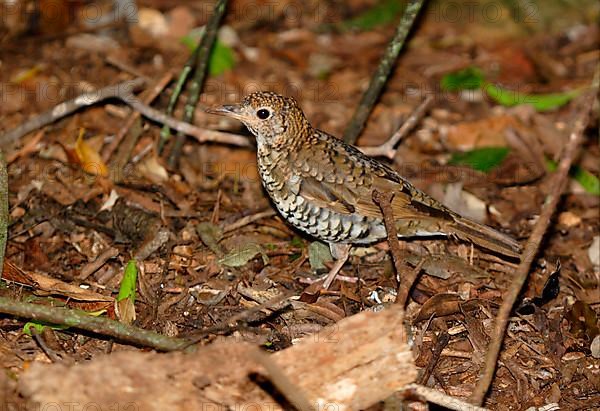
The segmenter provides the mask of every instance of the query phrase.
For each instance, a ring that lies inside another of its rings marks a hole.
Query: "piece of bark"
[[[32,405],[53,403],[57,405],[56,409],[67,410],[75,403],[84,404],[94,403],[103,408],[118,404],[120,409],[160,410],[241,409],[252,404],[272,410],[285,409],[258,381],[269,381],[269,375],[255,360],[257,347],[244,343],[218,340],[210,346],[199,348],[195,353],[189,354],[179,352],[163,354],[128,351],[118,352],[76,365],[34,363],[19,379],[19,391]],[[343,320],[270,357],[289,381],[303,393],[315,409],[322,409],[333,403],[338,410],[363,409],[382,400],[415,380],[417,374],[410,351],[403,337],[403,311],[398,305],[378,313],[363,312]]]

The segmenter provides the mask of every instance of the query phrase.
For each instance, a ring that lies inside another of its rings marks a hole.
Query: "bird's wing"
[[[354,147],[346,144],[332,136],[319,131],[323,149],[316,151],[310,151],[310,158],[301,158],[300,164],[312,164],[309,168],[296,167],[294,171],[299,174],[301,183],[296,192],[320,207],[327,207],[341,214],[357,214],[372,218],[382,218],[381,208],[372,200],[373,190],[395,193],[391,204],[395,220],[453,220],[453,212],[426,194],[418,190],[391,168],[365,155]]]
[[[435,219],[452,220],[452,213],[444,206],[425,194],[419,191],[407,182],[403,180],[396,174],[388,175],[389,169],[375,174],[365,174],[364,178],[352,181],[345,181],[341,184],[332,182],[318,176],[313,176],[308,173],[302,176],[298,193],[316,205],[329,208],[341,214],[357,214],[372,218],[382,218],[381,208],[372,200],[372,194],[374,190],[381,192],[393,192],[394,196],[391,203],[394,216],[396,220],[408,219],[415,220]]]
[[[343,186],[326,182],[312,176],[308,175],[301,179],[298,194],[317,206],[330,209],[341,214],[353,214],[356,210],[354,206],[356,195]]]

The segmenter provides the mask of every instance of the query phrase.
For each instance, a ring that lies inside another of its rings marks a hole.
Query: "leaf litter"
[[[295,233],[278,216],[244,220],[271,207],[260,185],[252,151],[187,141],[180,169],[168,169],[153,149],[144,157],[142,140],[132,150],[130,158],[141,155],[135,169],[130,162],[114,180],[111,165],[99,162],[97,143],[107,145],[125,120],[119,111],[100,105],[68,118],[7,148],[11,214],[6,262],[16,268],[5,270],[0,295],[34,300],[40,304],[62,303],[94,313],[113,305],[123,281],[123,269],[132,256],[140,257],[138,282],[130,283],[126,310],[110,308],[102,315],[117,319],[126,311],[135,325],[174,336],[187,336],[210,329],[201,342],[219,347],[221,340],[261,341],[268,350],[285,350],[301,337],[359,312],[381,308],[374,296],[394,293],[394,275],[384,243],[352,256],[332,290],[314,303],[290,302],[280,311],[270,309],[269,301],[291,293],[299,296],[331,259],[325,246]],[[595,46],[584,40],[598,34],[596,27],[578,21],[565,31],[537,30],[534,36],[516,34],[515,22],[503,20],[506,36],[478,21],[466,28],[431,14],[425,15],[369,121],[359,145],[385,140],[428,92],[442,86],[444,92],[414,131],[403,140],[391,165],[425,191],[473,210],[486,223],[526,240],[550,188],[547,183],[566,140],[571,102],[592,76],[597,59]],[[574,181],[560,206],[558,222],[552,227],[522,296],[545,300],[530,313],[512,318],[503,355],[486,407],[507,410],[506,403],[539,408],[556,402],[565,409],[583,408],[598,401],[598,372],[592,362],[598,350],[598,171],[597,117],[593,118],[581,162],[571,171]],[[203,106],[235,102],[254,89],[271,89],[297,98],[314,125],[340,137],[393,29],[394,4],[352,1],[333,9],[308,9],[296,18],[285,11],[289,1],[252,21],[237,10],[226,16],[226,24],[237,36],[238,42],[221,41],[214,50],[211,75],[200,100]],[[432,360],[429,386],[466,399],[478,378],[478,364],[504,291],[509,287],[514,265],[452,240],[433,239],[408,243],[412,267],[424,256],[429,256],[412,291],[405,315],[412,321],[414,349],[424,370]],[[18,38],[19,26],[0,27],[10,34],[0,52],[2,82],[20,92],[6,96],[0,111],[5,132],[60,101],[26,92],[59,86],[63,95],[74,96],[136,74],[158,79],[166,70],[181,67],[191,52],[178,33],[158,40],[138,26],[128,34],[110,33],[111,45],[98,40],[96,52],[85,51],[65,33],[54,38],[43,24],[37,33]],[[18,354],[19,361],[0,355],[4,367],[18,376],[43,353],[37,345],[22,337],[26,320],[15,327],[12,319],[0,317],[0,346]],[[76,331],[55,329],[65,357],[76,362],[99,358],[106,350],[106,341],[90,335],[82,345]],[[198,109],[196,125],[245,134],[239,123],[219,123]],[[78,274],[109,245],[120,251],[83,280]],[[206,24],[206,14],[189,5],[179,18],[186,30]],[[151,142],[158,140],[159,127],[144,120],[142,137]],[[562,267],[557,287],[545,290],[558,256]],[[307,61],[325,62],[326,70],[310,70]],[[85,163],[102,163],[95,173],[85,173]],[[251,222],[224,234],[224,228],[243,220]],[[164,110],[168,92],[153,104]],[[530,51],[542,42],[546,57]],[[262,315],[242,317],[250,309],[257,309]],[[129,349],[118,343],[111,349],[122,353]],[[521,142],[506,137],[514,129]],[[547,158],[540,171],[534,163]],[[42,335],[44,323],[33,324]],[[74,138],[84,127],[87,135]],[[67,135],[75,145],[64,144]]]

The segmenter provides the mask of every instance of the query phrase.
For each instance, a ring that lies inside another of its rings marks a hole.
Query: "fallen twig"
[[[105,87],[99,90],[83,94],[71,100],[60,103],[53,108],[43,113],[33,117],[14,129],[0,136],[0,146],[3,146],[31,132],[54,122],[83,107],[86,107],[107,99],[127,95],[133,95],[132,91],[142,86],[145,82],[141,79],[135,79],[122,82],[118,84]]]
[[[412,0],[407,4],[406,8],[397,28],[395,35],[389,43],[376,71],[372,77],[368,88],[363,95],[361,100],[349,124],[344,133],[344,141],[350,144],[354,144],[363,129],[367,119],[381,92],[391,72],[399,53],[402,48],[415,19],[425,0]]]
[[[80,271],[77,277],[78,280],[83,281],[95,272],[101,267],[110,259],[115,257],[119,255],[119,250],[114,247],[109,247],[106,249],[92,261],[87,263]]]
[[[413,271],[405,262],[404,253],[401,248],[396,229],[391,202],[395,193],[389,192],[384,193],[374,190],[372,194],[373,200],[381,209],[383,216],[384,224],[386,228],[388,242],[394,265],[396,271],[397,295],[395,303],[400,304],[403,308],[407,300],[409,292],[423,264],[419,263]],[[401,274],[407,275],[403,282],[401,280]],[[409,277],[407,273],[414,273]]]
[[[29,326],[29,332],[40,348],[52,362],[56,363],[61,361],[62,359],[54,350],[49,347],[44,340],[43,336],[36,330],[35,326]]]
[[[117,321],[101,317],[96,317],[77,311],[64,308],[52,307],[18,301],[4,297],[0,297],[0,312],[6,314],[28,319],[32,319],[60,325],[64,325],[92,332],[101,335],[112,337],[118,340],[138,345],[150,347],[162,351],[170,351],[179,350],[188,345],[188,340],[168,337],[157,333],[121,323]]]
[[[223,228],[223,233],[227,233],[241,228],[258,220],[276,215],[275,210],[271,209],[254,214],[246,216],[240,219],[233,223],[228,225]]]
[[[554,181],[553,188],[544,205],[537,222],[525,247],[522,260],[516,271],[515,276],[499,310],[482,372],[482,375],[471,397],[471,403],[476,404],[482,404],[493,378],[499,354],[511,311],[527,278],[532,263],[537,254],[541,242],[555,212],[559,201],[568,183],[568,173],[578,154],[580,146],[583,140],[583,134],[589,120],[590,112],[594,104],[597,88],[595,87],[581,99],[581,108],[577,117],[574,121],[568,142],[564,149],[562,158],[553,177]]]
[[[250,141],[245,136],[199,128],[191,124],[180,121],[172,117],[167,116],[143,103],[134,96],[133,90],[142,85],[144,80],[136,79],[105,87],[97,91],[83,94],[71,100],[61,103],[49,110],[30,119],[16,128],[0,136],[0,147],[20,138],[30,132],[59,120],[81,108],[89,106],[110,98],[119,99],[141,113],[145,117],[193,137],[200,143],[212,142],[243,147],[250,147]]]
[[[129,130],[135,122],[140,117],[140,113],[138,111],[131,113],[131,114],[114,138],[103,150],[102,155],[104,162],[107,164],[113,153],[121,143]],[[153,88],[149,90],[148,94],[144,99],[144,104],[150,105],[154,99],[158,97],[162,91],[172,79],[172,74],[169,72],[156,82]],[[117,164],[126,162],[128,160],[119,159],[114,162]],[[133,142],[132,146],[134,146],[136,142]]]
[[[133,108],[137,110],[144,116],[159,123],[166,125],[175,130],[195,138],[199,143],[212,142],[243,147],[251,147],[250,141],[247,137],[236,134],[204,129],[168,116],[157,110],[144,104],[131,94],[123,100]]]
[[[446,332],[441,332],[436,339],[434,348],[432,352],[432,355],[428,362],[426,367],[422,372],[418,380],[420,384],[426,385],[432,373],[440,358],[441,354],[443,350],[448,344],[450,340],[450,335]]]
[[[364,154],[371,156],[384,156],[392,160],[396,153],[395,147],[401,139],[403,139],[415,126],[429,108],[434,99],[430,96],[427,96],[425,100],[415,109],[398,130],[384,143],[378,146],[373,146],[359,147]]]

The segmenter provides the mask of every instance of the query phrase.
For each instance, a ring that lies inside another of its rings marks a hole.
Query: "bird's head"
[[[208,110],[209,113],[227,116],[239,120],[256,136],[259,147],[268,146],[275,148],[293,145],[295,141],[311,131],[311,127],[295,99],[282,96],[272,92],[255,92],[245,97],[241,103],[233,105],[226,105]]]

